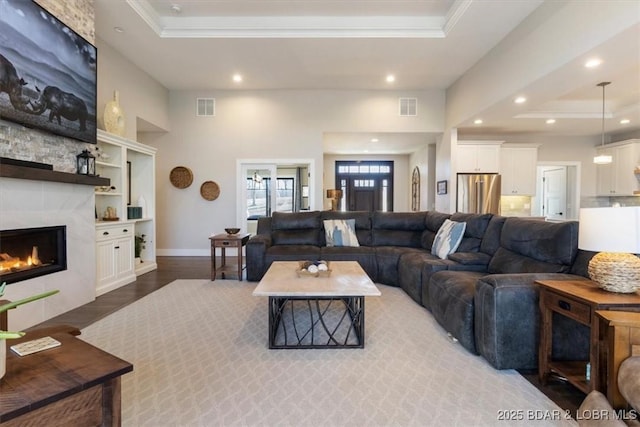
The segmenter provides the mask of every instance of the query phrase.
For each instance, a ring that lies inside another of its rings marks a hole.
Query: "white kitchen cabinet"
[[[604,154],[612,156],[612,163],[601,165],[596,165],[597,173],[596,191],[598,196],[630,196],[640,190],[640,186],[636,177],[634,171],[640,164],[640,140],[634,139],[605,145],[605,147],[596,149],[598,155]]]
[[[98,130],[96,157],[96,167],[99,175],[110,178],[111,184],[115,189],[96,188],[96,231],[100,230],[106,226],[127,224],[131,234],[131,245],[126,245],[128,252],[126,256],[131,258],[130,263],[134,267],[135,274],[130,282],[143,273],[157,269],[155,237],[156,230],[155,209],[155,148],[111,134],[102,130]],[[141,257],[141,263],[134,263],[133,237],[144,235],[145,242]],[[106,251],[103,245],[98,244],[98,276],[102,273],[106,275],[110,267],[103,265],[100,250]],[[142,201],[144,205],[141,218],[129,218],[127,207],[137,207]],[[105,213],[109,207],[114,208],[118,220],[104,221]],[[125,250],[119,252],[124,258]],[[115,281],[121,284],[122,277]]]
[[[463,141],[458,141],[457,152],[457,172],[462,173],[498,173],[500,168],[500,146],[503,141],[483,141],[479,142]]]
[[[536,193],[536,177],[537,157],[538,147],[515,147],[503,146],[501,150],[501,165],[500,172],[502,176],[502,182],[501,191],[502,195],[523,195],[534,196]]]
[[[96,226],[96,246],[97,268],[97,278],[96,295],[98,296],[136,280],[134,265],[133,250],[134,240],[134,222],[119,221],[114,224],[103,223]]]

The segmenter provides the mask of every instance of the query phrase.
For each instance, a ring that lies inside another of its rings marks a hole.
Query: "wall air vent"
[[[399,116],[417,116],[417,98],[399,98]]]
[[[197,98],[197,116],[211,117],[215,116],[215,98]]]

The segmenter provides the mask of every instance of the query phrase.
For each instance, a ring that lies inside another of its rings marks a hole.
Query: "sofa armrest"
[[[271,236],[267,234],[259,234],[251,237],[248,241],[246,247],[246,272],[248,281],[260,281],[266,272],[267,267],[266,264],[266,254],[267,250],[272,244]]]
[[[538,351],[540,318],[539,307],[539,291],[535,280],[587,280],[582,276],[560,273],[515,273],[513,274],[489,274],[476,281],[476,292],[474,296],[475,322],[474,328],[476,349],[493,366],[498,369],[538,369]],[[565,359],[575,355],[578,361],[588,353],[588,329],[566,318],[558,316],[557,327],[554,327],[554,353]],[[556,338],[564,332],[568,333],[572,340]]]
[[[457,252],[449,255],[448,259],[456,262],[463,265],[487,266],[492,256],[481,252]]]

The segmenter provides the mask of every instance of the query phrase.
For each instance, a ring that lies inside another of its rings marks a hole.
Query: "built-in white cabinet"
[[[462,173],[498,173],[500,169],[500,152],[502,141],[458,141],[457,150],[457,172]]]
[[[131,282],[136,279],[134,267],[133,246],[134,248],[134,222],[117,221],[119,222],[111,224],[105,223],[101,223],[96,226],[96,238],[97,278],[96,295],[98,296]]]
[[[634,173],[640,164],[640,140],[634,139],[605,145],[605,146],[596,150],[598,155],[604,154],[612,156],[612,162],[608,164],[596,165],[597,169],[597,183],[596,187],[597,195],[602,196],[630,196],[636,194],[640,190],[640,186]]]
[[[500,171],[502,178],[501,193],[506,196],[511,195],[521,195],[534,196],[536,193],[536,178],[537,156],[538,148],[535,146],[521,146],[517,147],[513,146],[503,145],[501,149],[501,164]]]
[[[112,188],[95,187],[98,285],[98,294],[111,290],[135,280],[136,276],[157,268],[156,258],[155,193],[155,148],[99,130],[95,153],[97,174],[110,179]],[[141,253],[140,262],[136,261],[134,249],[136,236],[145,238],[144,248]],[[131,209],[131,217],[128,208],[142,208],[141,215],[137,215],[140,209]]]

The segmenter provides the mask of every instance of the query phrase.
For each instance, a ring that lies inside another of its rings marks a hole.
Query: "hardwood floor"
[[[210,279],[211,263],[209,257],[157,257],[158,269],[140,276],[135,282],[100,296],[94,301],[35,326],[34,328],[63,325],[70,325],[81,329],[102,318],[170,283],[177,279]],[[586,395],[571,385],[559,379],[550,379],[547,385],[541,385],[536,372],[522,372],[520,374],[562,408],[574,414]]]

